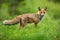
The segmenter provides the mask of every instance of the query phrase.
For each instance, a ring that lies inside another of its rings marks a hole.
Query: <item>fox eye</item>
[[[41,11],[40,13],[42,13]]]
[[[44,13],[45,13],[45,12],[44,11]]]

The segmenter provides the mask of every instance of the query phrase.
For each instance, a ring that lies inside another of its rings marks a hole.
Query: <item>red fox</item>
[[[31,14],[23,14],[18,16],[11,20],[5,20],[4,19],[3,24],[8,25],[19,23],[20,23],[20,27],[24,27],[27,23],[34,23],[35,24],[35,28],[39,22],[40,20],[41,22],[41,20],[45,14],[47,7],[44,9],[40,9],[40,7],[38,7],[38,13],[36,14],[37,13]]]

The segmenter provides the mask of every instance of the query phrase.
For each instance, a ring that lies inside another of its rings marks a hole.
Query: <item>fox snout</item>
[[[46,15],[44,14],[46,13],[43,13],[39,15],[43,16]]]

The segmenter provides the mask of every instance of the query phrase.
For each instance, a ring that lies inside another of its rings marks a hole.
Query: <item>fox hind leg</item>
[[[24,27],[26,23],[27,22],[21,19],[20,21],[20,25],[19,29]]]

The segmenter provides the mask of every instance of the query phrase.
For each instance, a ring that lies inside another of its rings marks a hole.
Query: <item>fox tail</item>
[[[11,20],[4,20],[3,23],[4,24],[6,25],[15,24],[19,23],[20,19],[16,18],[15,18]]]

